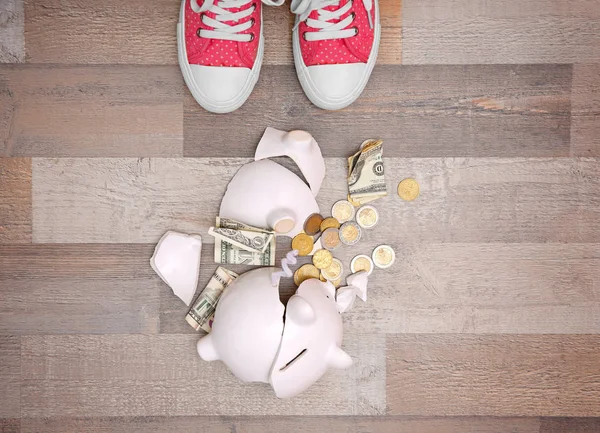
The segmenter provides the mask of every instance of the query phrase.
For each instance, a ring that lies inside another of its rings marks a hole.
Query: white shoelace
[[[203,14],[202,21],[206,26],[214,28],[213,30],[201,29],[197,35],[203,38],[226,40],[242,42],[251,42],[255,35],[247,33],[241,33],[251,28],[254,24],[254,20],[252,19],[239,24],[230,25],[225,22],[236,22],[248,17],[254,12],[255,7],[251,7],[238,12],[231,12],[230,9],[235,8],[240,8],[249,4],[253,0],[204,0],[202,6],[198,5],[198,0],[190,0],[192,11]],[[262,0],[263,3],[272,6],[280,6],[285,0]],[[215,14],[215,18],[212,18],[204,13],[209,11]]]
[[[298,22],[306,21],[307,26],[319,30],[305,32],[303,36],[307,41],[314,41],[349,38],[358,34],[358,27],[347,27],[354,22],[355,17],[353,13],[336,23],[330,21],[338,19],[349,11],[352,7],[352,2],[357,0],[352,0],[342,7],[332,11],[324,10],[329,6],[339,6],[340,0],[292,0],[291,10],[298,16]],[[362,0],[365,7],[368,13],[370,27],[373,28],[370,12],[373,6],[373,0]],[[308,18],[313,11],[318,11],[318,19],[314,19]]]

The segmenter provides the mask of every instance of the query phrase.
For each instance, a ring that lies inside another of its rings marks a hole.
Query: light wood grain
[[[572,155],[579,156],[592,156],[596,157],[600,156],[600,64],[574,65],[572,94],[571,98],[572,104],[571,145]]]
[[[132,418],[36,419],[24,419],[21,432],[77,432],[86,431],[118,433],[122,432],[141,431],[152,433],[161,433],[201,431],[205,433],[278,433],[289,431],[300,433],[313,433],[318,432],[341,433],[461,433],[469,432],[486,433],[539,433],[539,420],[535,418],[437,418],[385,417],[353,417],[347,416],[318,417],[305,415],[301,417],[277,417],[273,416],[257,417],[157,417]]]
[[[522,159],[518,158],[424,159],[385,158],[385,166],[389,195],[376,203],[381,216],[379,227],[369,239],[407,243],[432,242],[569,242],[600,243],[600,166],[595,160],[577,159]],[[100,243],[155,242],[168,229],[205,234],[214,223],[226,185],[240,166],[250,160],[237,158],[165,159],[100,158],[89,159],[33,159],[33,242]],[[342,158],[326,158],[327,174],[317,200],[326,214],[334,202],[347,196],[346,161]],[[395,193],[398,182],[405,177],[414,177],[421,185],[421,196],[416,202],[402,202]],[[204,240],[210,244],[211,236]]]
[[[32,229],[32,199],[31,160],[28,158],[4,158],[0,157],[0,244],[13,243],[31,243]]]
[[[600,431],[600,418],[545,418],[542,419],[539,433],[596,433]]]
[[[485,0],[457,1],[437,0],[403,0],[403,64],[478,64],[600,62],[600,6],[596,0],[577,0],[566,3],[552,0],[513,0],[501,2],[489,2]]]
[[[0,393],[2,405],[0,403],[0,418],[7,417],[5,418],[20,417],[21,364],[20,351],[20,338],[13,336],[6,336],[0,335]]]
[[[179,18],[179,2],[170,0],[155,1],[150,4],[142,0],[129,1],[125,4],[117,0],[110,0],[100,3],[89,0],[52,0],[41,4],[37,2],[27,2],[25,6],[25,34],[27,42],[27,61],[33,63],[114,64],[177,64],[176,26]],[[264,6],[263,23],[265,43],[264,64],[293,64],[291,33],[294,17],[289,10],[289,2],[278,8]],[[381,0],[382,41],[378,60],[380,64],[400,64],[401,37],[400,2],[396,0]],[[148,21],[141,26],[140,17],[148,17]]]
[[[32,246],[0,246],[0,334],[101,333],[151,333],[158,332],[159,287],[163,289],[159,280],[149,266],[149,259],[153,250],[152,246],[140,245],[46,245]]]
[[[294,399],[280,400],[276,398],[267,384],[249,384],[240,382],[219,362],[208,363],[201,360],[195,349],[197,335],[180,335],[80,336],[56,336],[22,337],[22,414],[26,417],[87,416],[240,415],[300,415],[309,413],[315,415],[375,415],[385,413],[385,340],[384,336],[346,335],[343,347],[354,358],[354,365],[347,371],[332,371],[305,393]]]
[[[303,129],[311,132],[320,144],[325,156],[350,156],[365,138],[380,137],[386,141],[386,155],[408,157],[468,156],[569,156],[570,102],[572,67],[568,65],[459,65],[455,66],[377,66],[361,97],[347,109],[333,112],[320,110],[308,101],[298,83],[293,66],[265,67],[261,79],[246,104],[235,112],[224,116],[209,113],[202,109],[189,94],[184,99],[185,156],[253,157],[256,144],[267,125],[284,130]]]
[[[534,414],[544,416],[597,416],[600,412],[600,374],[598,370],[598,358],[600,354],[600,338],[596,335],[531,335],[476,336],[454,335],[396,335],[388,337],[387,367],[388,371],[387,391],[388,411],[389,415],[433,415],[529,416]]]
[[[183,128],[182,99],[183,83],[178,67],[148,66],[98,66],[92,67],[44,66],[40,67],[21,66],[17,67],[0,67],[0,86],[5,87],[0,97],[4,107],[0,109],[0,122],[8,126],[1,132],[0,154],[26,156],[181,156],[183,147]]]
[[[24,11],[23,0],[3,0],[0,4],[0,63],[15,63],[22,62],[25,56],[24,43]]]

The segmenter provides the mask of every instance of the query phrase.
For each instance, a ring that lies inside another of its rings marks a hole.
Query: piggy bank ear
[[[315,321],[315,313],[313,307],[302,297],[298,295],[293,295],[289,300],[286,308],[287,312],[286,315],[290,320],[299,325],[309,325]]]
[[[335,368],[343,369],[347,368],[351,366],[353,362],[351,357],[343,350],[339,347],[335,345],[335,349],[331,353],[328,359],[328,365]]]

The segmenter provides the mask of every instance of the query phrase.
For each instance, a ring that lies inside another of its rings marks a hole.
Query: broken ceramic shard
[[[255,156],[256,161],[268,158],[280,156],[288,156],[294,161],[307,181],[315,197],[318,194],[325,175],[325,163],[319,146],[310,133],[298,130],[287,132],[267,127],[256,149]]]
[[[202,244],[200,236],[168,231],[159,241],[150,262],[152,268],[160,277],[185,304],[189,306],[193,298],[198,282]]]
[[[337,306],[339,313],[343,313],[349,310],[353,307],[357,293],[357,288],[352,286],[346,286],[348,287],[343,287],[337,290],[336,296],[336,300]]]
[[[272,276],[281,270],[273,268],[262,268],[244,273],[225,289],[216,309],[212,332],[200,340],[197,346],[200,356],[207,361],[222,360],[240,380],[266,382],[271,384],[278,398],[291,397],[305,390],[320,378],[329,367],[346,368],[352,364],[352,359],[341,348],[343,328],[341,316],[338,312],[332,283],[311,279],[303,282],[285,308],[279,299],[279,287],[272,284]]]
[[[368,273],[364,271],[360,271],[351,275],[346,278],[346,282],[347,286],[353,286],[357,288],[357,295],[363,302],[367,302],[367,291],[368,277]]]

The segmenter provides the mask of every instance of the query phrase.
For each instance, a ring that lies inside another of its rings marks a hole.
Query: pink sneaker
[[[293,47],[296,70],[300,82],[308,98],[318,107],[329,110],[341,109],[349,105],[359,97],[367,83],[376,61],[381,31],[379,17],[378,0],[292,0],[291,9],[297,16],[293,36]]]
[[[264,43],[262,33],[262,4],[260,0],[182,0],[179,23],[177,27],[179,63],[186,83],[197,102],[208,111],[219,113],[231,112],[243,105],[251,93],[258,79],[262,63]],[[281,5],[285,0],[262,0],[267,5]]]

